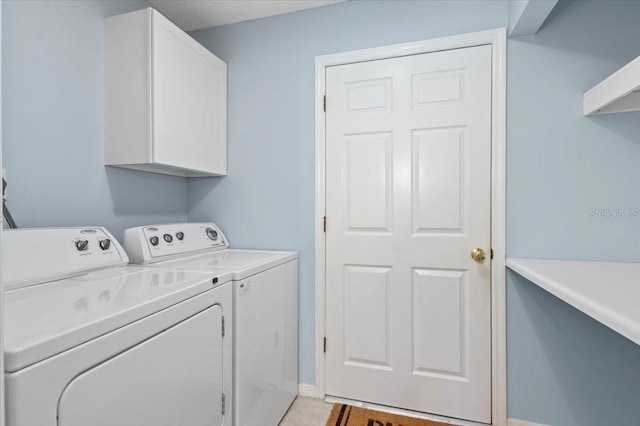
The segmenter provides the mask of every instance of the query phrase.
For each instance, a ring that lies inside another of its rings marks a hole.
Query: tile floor
[[[298,396],[280,424],[280,426],[325,426],[330,414],[333,404],[325,403],[322,399],[318,399]]]

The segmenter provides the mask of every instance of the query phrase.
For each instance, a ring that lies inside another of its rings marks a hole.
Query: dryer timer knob
[[[88,249],[89,245],[89,244],[88,240],[77,240],[75,243],[76,247],[78,251],[85,251]]]
[[[111,245],[111,240],[109,239],[102,239],[104,240],[100,240],[99,244],[100,248],[104,251],[109,249]]]
[[[208,237],[212,240],[217,240],[218,236],[218,232],[211,228],[206,228],[206,233]]]

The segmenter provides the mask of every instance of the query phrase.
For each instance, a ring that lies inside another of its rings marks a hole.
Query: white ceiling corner
[[[339,3],[346,0],[149,0],[152,5],[161,13],[171,20],[182,29],[186,31],[201,29],[272,16]]]

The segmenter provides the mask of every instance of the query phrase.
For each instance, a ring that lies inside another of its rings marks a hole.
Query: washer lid
[[[143,318],[231,280],[230,274],[221,273],[216,275],[217,282],[213,283],[213,274],[164,269],[123,266],[94,272],[78,277],[4,292],[4,342],[6,371],[15,371],[47,358]]]
[[[225,250],[198,255],[160,263],[156,265],[188,271],[213,272],[220,269],[230,271],[234,280],[240,280],[272,268],[279,265],[298,258],[297,252],[264,251],[260,250],[247,250],[227,249]]]

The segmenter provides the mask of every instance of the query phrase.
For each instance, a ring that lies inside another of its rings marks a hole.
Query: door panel
[[[348,265],[345,269],[345,320],[344,329],[346,333],[345,338],[345,363],[366,367],[390,369],[389,357],[390,353],[388,333],[389,329],[389,314],[387,305],[390,273],[390,268]],[[368,315],[372,311],[376,315]]]
[[[413,162],[412,167],[413,175],[412,196],[414,232],[462,231],[463,207],[465,187],[465,175],[466,167],[464,128],[460,127],[416,130],[412,133],[413,150],[412,154]]]
[[[469,255],[475,246],[490,252],[491,107],[491,46],[478,47],[331,67],[327,69],[326,164],[326,293],[327,365],[326,386],[329,395],[483,422],[491,422],[490,259],[477,264]]]
[[[464,309],[465,297],[464,271],[413,269],[413,311],[413,374],[434,375],[445,375],[463,377],[465,372],[465,314]]]
[[[381,232],[390,231],[391,211],[391,135],[387,133],[375,133],[362,135],[348,135],[345,142],[346,172],[346,179],[344,191],[347,219],[348,232],[368,231]]]
[[[413,109],[417,109],[427,107],[431,107],[436,103],[459,101],[464,101],[465,69],[440,72],[434,72],[420,73],[412,75],[412,105]]]
[[[391,106],[390,102],[391,98],[391,87],[392,79],[386,79],[357,81],[352,83],[345,83],[345,92],[347,100],[347,108],[350,113],[356,113],[380,111],[389,111]]]

